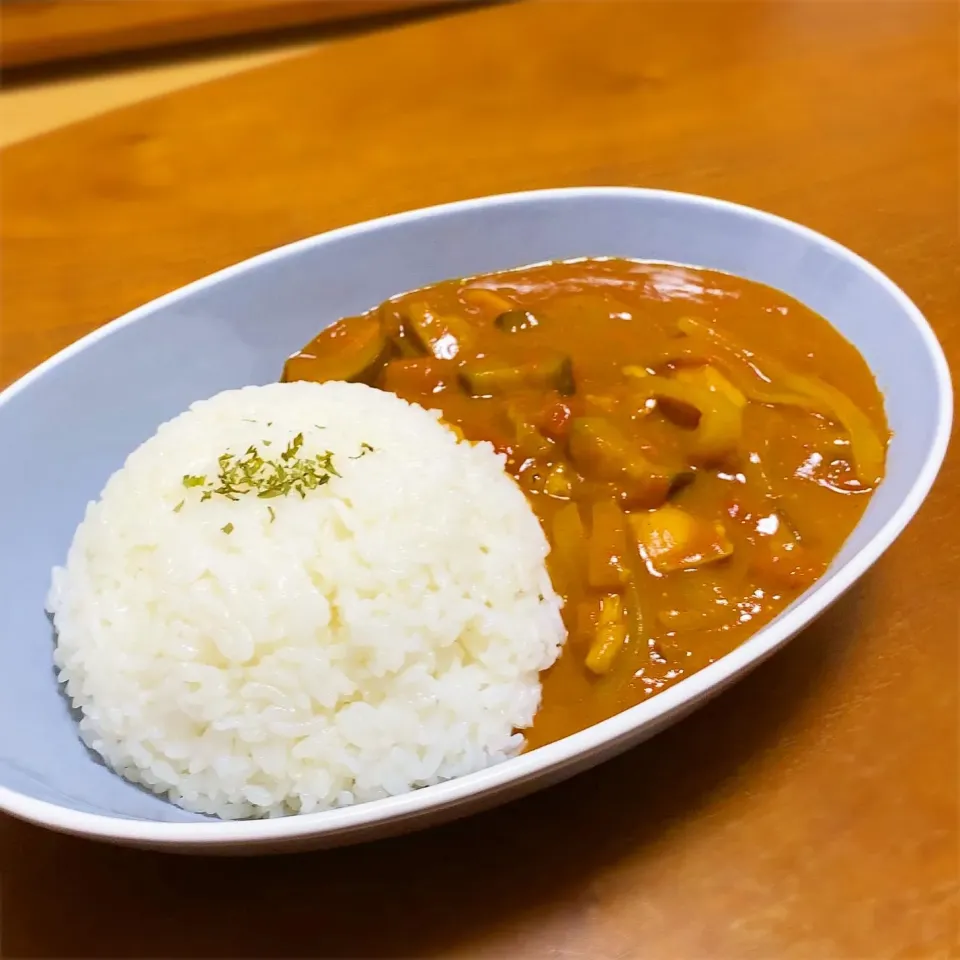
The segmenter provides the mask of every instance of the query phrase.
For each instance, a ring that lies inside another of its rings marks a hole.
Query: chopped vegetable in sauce
[[[562,395],[571,395],[576,393],[570,357],[563,354],[548,354],[543,356],[521,361],[510,361],[494,358],[479,359],[465,362],[460,368],[460,378],[465,389],[473,397],[491,397],[508,395],[513,392],[532,389],[555,390]]]
[[[734,548],[722,523],[698,517],[677,506],[667,504],[657,510],[634,514],[629,519],[640,554],[653,570],[661,574],[690,569],[726,559],[733,554]]]
[[[560,659],[544,678],[543,703],[528,738],[531,747],[550,742],[643,700],[724,655],[784,608],[822,574],[854,526],[883,473],[888,433],[880,393],[862,357],[826,321],[783,293],[727,274],[665,264],[600,258],[543,264],[465,280],[452,280],[393,298],[362,316],[347,318],[326,329],[286,363],[284,380],[360,380],[437,410],[462,438],[491,441],[528,498],[552,546],[548,561],[555,588],[562,595],[569,640]],[[205,477],[184,477],[184,486],[212,487]]]

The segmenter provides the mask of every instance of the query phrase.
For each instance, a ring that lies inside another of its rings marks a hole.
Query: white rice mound
[[[99,501],[89,504],[63,567],[54,569],[48,603],[58,634],[55,660],[67,694],[81,713],[80,736],[114,771],[192,811],[233,819],[303,813],[386,797],[479,770],[517,754],[539,705],[539,673],[554,663],[566,635],[545,565],[548,545],[537,519],[490,444],[460,441],[435,413],[363,384],[275,384],[220,393],[160,427],[109,480]],[[303,457],[331,451],[338,476],[313,490],[265,499],[248,492],[234,501],[184,486],[184,475],[216,477],[221,453],[241,454],[254,444],[263,456],[276,457],[301,432]]]

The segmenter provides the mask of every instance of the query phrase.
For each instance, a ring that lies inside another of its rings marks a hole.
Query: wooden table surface
[[[571,184],[638,184],[707,193],[765,208],[826,232],[869,258],[904,287],[928,316],[954,362],[958,356],[958,12],[950,2],[525,3],[480,9],[325,45],[308,55],[143,103],[7,148],[0,185],[0,381],[7,382],[80,335],[153,296],[277,244],[379,214],[478,194]],[[595,772],[494,812],[418,835],[353,849],[252,861],[191,859],[121,850],[58,836],[0,817],[1,948],[5,956],[418,956],[608,958],[849,958],[958,956],[958,582],[960,578],[960,466],[955,447],[928,502],[904,535],[858,587],[775,658],[691,718]]]

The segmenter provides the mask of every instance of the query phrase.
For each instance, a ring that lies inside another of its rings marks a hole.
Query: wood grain
[[[150,298],[255,252],[341,224],[420,205],[491,192],[585,183],[640,184],[712,194],[772,210],[826,232],[871,259],[903,286],[929,317],[954,363],[958,357],[957,7],[949,2],[782,2],[531,3],[486,9],[329,45],[313,54],[129,108],[11,148],[3,156],[0,380],[6,382],[95,326]],[[254,862],[188,860],[105,848],[0,819],[3,951],[11,956],[413,956],[617,958],[925,958],[958,956],[958,582],[960,578],[960,461],[954,448],[928,503],[896,544],[856,588],[772,661],[683,723],[591,774],[500,810],[434,831],[361,848]]]
[[[6,0],[0,7],[0,63],[6,68],[161,47],[169,45],[356,18],[434,5],[443,0]]]

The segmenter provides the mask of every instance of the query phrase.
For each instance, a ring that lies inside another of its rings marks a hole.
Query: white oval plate
[[[868,262],[818,233],[765,213],[710,198],[631,188],[574,188],[484,198],[406,213],[334,231],[266,253],[160,298],[105,326],[47,361],[0,395],[0,444],[7,468],[0,472],[0,503],[6,503],[0,560],[0,809],[53,829],[117,843],[190,852],[268,852],[344,844],[428,826],[494,805],[573,775],[655,734],[743,675],[814,619],[874,563],[920,507],[945,454],[952,414],[951,384],[943,353],[923,316],[899,288]],[[730,654],[651,699],[566,739],[475,774],[405,795],[331,811],[272,820],[221,822],[188,813],[127,783],[96,762],[82,745],[53,675],[51,628],[42,608],[52,565],[61,562],[86,504],[136,445],[195,400],[228,388],[277,380],[286,356],[340,316],[361,312],[391,295],[442,279],[579,256],[615,256],[672,261],[724,270],[782,289],[826,317],[865,355],[883,391],[894,437],[889,450],[888,473],[862,520],[826,575],[792,606]]]

